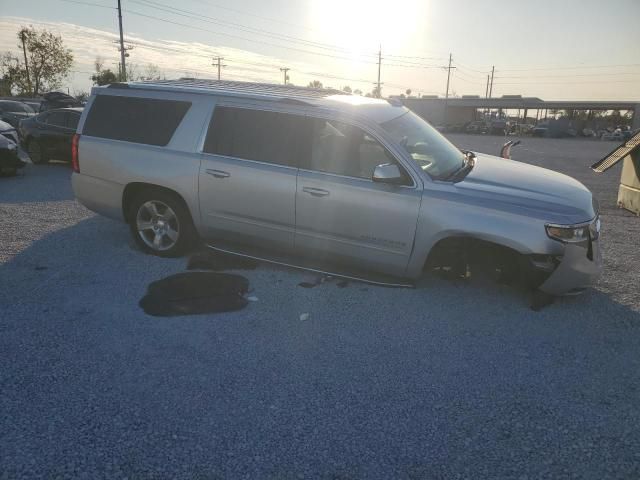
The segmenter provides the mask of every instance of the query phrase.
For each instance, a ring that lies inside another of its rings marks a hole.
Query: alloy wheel
[[[163,202],[156,200],[151,200],[142,204],[138,210],[136,217],[136,228],[140,237],[147,246],[156,251],[165,251],[171,249],[178,241],[180,233],[180,226],[177,215],[168,205]]]

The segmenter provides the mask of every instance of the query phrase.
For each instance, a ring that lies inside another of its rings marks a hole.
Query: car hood
[[[21,119],[28,118],[36,115],[35,113],[19,112],[6,112],[2,113],[2,115],[3,116],[11,117]]]
[[[525,213],[550,223],[567,224],[575,224],[589,221],[595,217],[596,213],[592,194],[584,185],[569,176],[550,170],[516,161],[477,153],[475,166],[464,179],[456,184],[459,193],[472,196],[477,200],[473,203],[516,213]]]
[[[2,121],[0,121],[0,132],[2,132],[10,130],[15,130],[15,128],[10,124],[6,122]]]

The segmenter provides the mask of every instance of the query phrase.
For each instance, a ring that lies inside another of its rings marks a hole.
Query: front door
[[[41,135],[42,143],[49,157],[53,159],[66,160],[65,149],[67,135],[68,137],[67,126],[67,115],[65,111],[51,111],[46,117],[46,125],[42,125]]]
[[[372,182],[373,170],[378,165],[395,161],[382,144],[361,128],[332,120],[312,119],[311,151],[301,157],[303,161],[300,166],[296,196],[296,249],[330,263],[346,263],[362,269],[403,276],[412,250],[421,199],[421,193],[405,170],[399,165],[406,176],[406,185],[394,185]]]
[[[201,220],[206,236],[214,240],[258,247],[283,249],[289,251],[293,248],[295,229],[295,202],[297,173],[298,116],[278,112],[217,105],[204,143],[199,180],[199,192]]]

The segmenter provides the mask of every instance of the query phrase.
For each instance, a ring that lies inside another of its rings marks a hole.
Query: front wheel
[[[182,201],[175,195],[162,191],[147,191],[137,195],[131,203],[128,216],[131,233],[139,247],[147,253],[163,257],[178,257],[187,251],[195,237],[195,231],[189,211]]]

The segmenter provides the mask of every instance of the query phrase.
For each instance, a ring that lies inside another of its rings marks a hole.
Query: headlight
[[[547,235],[555,240],[571,243],[583,242],[589,238],[589,224],[584,225],[544,225],[547,230]]]

